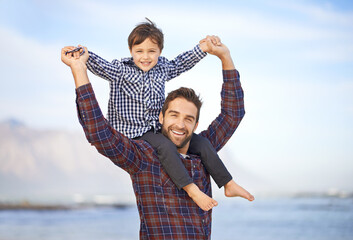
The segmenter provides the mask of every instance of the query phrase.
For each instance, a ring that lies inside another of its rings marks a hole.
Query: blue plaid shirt
[[[208,55],[201,50],[199,44],[191,50],[178,55],[175,59],[170,61],[164,57],[159,56],[158,63],[150,71],[144,72],[135,65],[132,58],[124,58],[120,61],[116,60],[109,62],[89,51],[89,58],[87,64],[88,69],[94,74],[107,80],[110,82],[110,97],[108,105],[108,112],[107,117],[112,126],[121,133],[130,138],[133,138],[141,136],[153,127],[156,131],[160,128],[158,120],[158,116],[164,103],[165,97],[165,82],[170,80],[178,76],[182,73],[190,69],[204,57]]]

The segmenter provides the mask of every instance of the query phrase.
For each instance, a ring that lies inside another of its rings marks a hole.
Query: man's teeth
[[[181,132],[178,132],[174,130],[172,130],[172,132],[179,135],[183,135],[185,133]]]

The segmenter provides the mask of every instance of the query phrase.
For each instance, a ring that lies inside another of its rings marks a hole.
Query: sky
[[[60,61],[61,47],[80,44],[108,60],[118,59],[129,56],[127,38],[131,30],[146,17],[155,22],[165,35],[165,43],[162,55],[170,59],[193,47],[207,35],[217,35],[230,50],[237,69],[240,73],[245,99],[246,114],[234,136],[223,150],[222,155],[228,158],[225,165],[244,170],[257,181],[267,181],[272,188],[287,191],[332,191],[353,192],[353,3],[349,1],[281,1],[277,0],[241,1],[236,0],[218,1],[136,1],[84,0],[70,1],[0,0],[0,67],[1,71],[0,88],[0,120],[16,119],[31,127],[39,129],[59,129],[73,131],[81,131],[76,115],[74,84],[70,69]],[[204,103],[198,130],[205,129],[220,111],[220,92],[222,81],[221,62],[215,57],[209,55],[191,70],[166,84],[166,93],[181,86],[193,87],[201,96]],[[90,78],[103,111],[107,111],[109,86],[106,81],[90,74]]]

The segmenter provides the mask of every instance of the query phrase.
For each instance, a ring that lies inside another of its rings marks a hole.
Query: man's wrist
[[[73,62],[70,66],[70,67],[73,73],[74,72],[87,71],[87,67],[86,64],[78,61],[77,62]]]
[[[231,56],[229,52],[227,53],[226,53],[220,56],[219,57],[222,63],[222,69],[225,70],[231,70],[235,69],[235,67]]]
[[[70,65],[71,69],[75,82],[76,88],[77,88],[88,83],[89,83],[89,81],[87,73],[87,68],[85,64],[79,63],[75,63]]]

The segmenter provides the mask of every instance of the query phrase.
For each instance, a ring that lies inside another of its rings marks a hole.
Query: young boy
[[[115,129],[130,138],[146,140],[155,148],[162,165],[172,180],[179,189],[183,188],[199,207],[206,211],[217,205],[216,201],[201,191],[193,182],[180,159],[176,146],[160,132],[160,126],[158,118],[164,102],[165,82],[170,80],[190,69],[197,63],[206,56],[211,44],[220,44],[219,38],[214,36],[201,40],[199,44],[191,50],[181,54],[171,61],[161,56],[164,39],[162,31],[156,27],[148,18],[148,22],[137,25],[130,34],[128,38],[129,49],[132,57],[109,62],[90,51],[87,67],[91,72],[109,81],[110,85],[110,97],[108,107],[108,120]],[[211,144],[206,139],[194,134],[191,140],[190,153],[200,155],[204,165],[219,187],[225,186],[225,196],[240,196],[252,201],[254,197],[244,189],[235,183]],[[176,135],[183,135],[183,132],[175,132]]]

